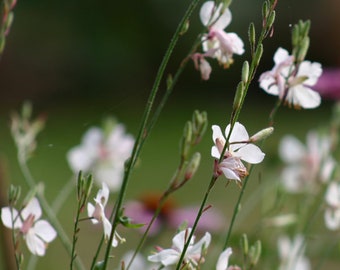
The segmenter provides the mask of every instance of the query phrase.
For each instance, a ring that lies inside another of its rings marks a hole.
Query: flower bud
[[[266,139],[268,137],[273,133],[274,129],[273,127],[269,127],[264,129],[263,129],[252,136],[250,137],[250,141],[252,142],[256,142],[260,140]]]
[[[248,30],[248,36],[250,44],[251,50],[252,48],[252,53],[253,53],[255,46],[256,39],[255,28],[254,23],[250,23]]]
[[[240,81],[238,85],[236,91],[233,103],[233,114],[240,108],[243,98],[245,91],[245,86],[243,81]]]
[[[196,152],[192,157],[189,163],[186,168],[185,175],[185,181],[191,179],[196,172],[200,164],[201,156],[202,155],[198,152]]]
[[[302,41],[301,43],[299,52],[297,56],[297,60],[300,62],[302,62],[305,58],[309,48],[310,42],[310,41],[309,37],[305,37]]]
[[[257,240],[253,246],[252,245],[249,251],[250,262],[251,266],[255,266],[258,262],[259,258],[260,258],[262,249],[260,240]]]
[[[21,187],[19,186],[10,185],[9,192],[8,191],[9,204],[13,206],[16,204],[20,197],[21,193]]]
[[[183,132],[183,136],[182,137],[180,146],[181,150],[181,154],[184,159],[186,159],[190,150],[191,145],[192,141],[192,124],[189,120],[185,125]]]
[[[192,122],[193,124],[193,135],[194,133],[193,143],[196,144],[201,141],[201,139],[203,136],[207,128],[208,124],[207,114],[205,111],[201,112],[200,112],[197,110],[195,110],[193,114]]]
[[[248,61],[244,61],[242,68],[242,73],[241,78],[244,83],[246,83],[247,82],[249,78],[248,79],[249,75],[249,63]]]
[[[258,65],[261,59],[263,52],[263,46],[261,43],[255,53],[254,60],[255,66],[259,66]]]
[[[262,8],[262,16],[263,20],[267,20],[266,19],[268,15],[269,10],[268,3],[267,1],[264,1]]]
[[[246,256],[248,255],[249,248],[248,239],[246,234],[243,234],[241,238],[241,248],[245,257]]]
[[[269,15],[268,18],[267,23],[266,27],[267,25],[267,29],[270,29],[272,26],[275,20],[276,14],[275,10],[272,10]]]
[[[189,20],[186,20],[181,29],[179,35],[183,35],[188,31],[190,24]]]

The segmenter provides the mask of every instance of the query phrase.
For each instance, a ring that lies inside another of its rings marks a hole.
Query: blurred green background
[[[79,143],[82,135],[89,127],[100,124],[104,117],[112,115],[125,124],[129,133],[137,134],[142,112],[160,62],[175,29],[190,1],[159,0],[137,1],[43,1],[39,0],[19,1],[14,9],[15,17],[0,64],[0,133],[1,181],[23,186],[24,194],[27,189],[15,160],[16,151],[9,130],[9,116],[11,111],[19,109],[24,100],[32,101],[35,111],[48,116],[46,128],[39,137],[38,149],[29,164],[36,180],[45,182],[46,197],[53,199],[71,176],[65,157],[68,150]],[[245,43],[246,53],[242,56],[235,56],[235,64],[228,70],[223,70],[214,62],[211,79],[204,83],[191,63],[189,63],[154,130],[146,143],[139,165],[133,175],[127,197],[133,198],[149,190],[161,190],[165,188],[175,169],[178,161],[178,143],[184,124],[196,109],[208,111],[209,123],[225,126],[229,118],[235,86],[239,80],[242,61],[249,58],[247,38],[247,27],[252,20],[259,30],[262,0],[234,0],[231,7],[233,20],[226,30],[238,33]],[[279,0],[273,37],[265,41],[265,51],[259,72],[269,69],[273,66],[272,56],[279,45],[290,50],[290,34],[292,25],[300,19],[312,19],[311,46],[307,59],[320,62],[325,66],[336,67],[340,64],[339,0]],[[327,123],[331,114],[332,101],[324,101],[320,107],[314,110],[296,111],[285,108],[281,109],[276,119],[276,131],[263,148],[268,157],[266,163],[256,168],[252,182],[247,191],[245,201],[251,197],[253,189],[262,190],[261,183],[275,180],[273,168],[280,166],[277,156],[277,144],[282,134],[291,133],[304,140],[307,130]],[[275,98],[264,93],[254,81],[239,120],[246,125],[251,134],[266,126]],[[211,135],[209,129],[199,148],[202,154],[202,165],[196,178],[174,196],[181,205],[198,204],[205,190],[212,171],[212,160],[210,156]],[[201,27],[197,10],[192,16],[189,32],[180,39],[166,73],[174,73],[187,52]],[[210,202],[227,214],[225,220],[229,220],[239,189],[233,184],[225,188],[225,181],[219,181],[210,198]],[[261,205],[256,211],[251,208],[241,213],[237,224],[234,242],[238,243],[238,234],[245,232],[253,234],[275,244],[274,237],[258,230],[257,224],[261,211]],[[67,269],[68,258],[59,241],[54,241],[38,264],[38,269]],[[68,232],[72,229],[73,211],[69,205],[75,205],[74,198],[70,198],[68,206],[63,208],[61,216]],[[80,255],[89,259],[98,237],[94,236],[93,241],[80,240]],[[128,249],[138,234],[129,232],[126,236],[128,242],[121,248]],[[329,269],[337,269],[338,262],[333,256],[330,260]],[[88,224],[82,227],[85,235],[94,234]],[[276,255],[276,250],[265,250],[274,259]],[[313,249],[311,254],[316,256],[321,249]],[[266,197],[270,202],[276,194],[272,194]],[[255,226],[249,226],[247,220],[253,221]],[[170,245],[170,239],[165,239],[165,245]],[[0,254],[0,268],[2,259]]]

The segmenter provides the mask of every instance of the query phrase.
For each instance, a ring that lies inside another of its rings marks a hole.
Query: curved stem
[[[114,211],[115,211],[112,229],[109,241],[106,249],[105,256],[102,268],[104,270],[107,268],[108,259],[110,254],[111,244],[113,240],[115,229],[118,223],[119,218],[119,214],[126,191],[131,172],[138,157],[142,147],[142,143],[145,139],[148,134],[146,132],[146,128],[150,115],[156,95],[158,91],[160,83],[163,77],[165,69],[168,63],[169,59],[180,36],[182,30],[194,9],[200,0],[193,0],[189,6],[186,12],[176,30],[163,59],[157,73],[155,81],[150,93],[143,115],[141,124],[137,138],[133,149],[131,158],[128,162],[121,188],[119,194]]]

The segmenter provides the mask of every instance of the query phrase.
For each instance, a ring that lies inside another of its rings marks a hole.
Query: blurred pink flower
[[[193,225],[199,208],[196,206],[191,206],[180,208],[176,207],[174,201],[168,200],[161,210],[160,214],[151,227],[149,235],[157,235],[163,227],[168,226],[168,228],[178,228],[185,221],[189,227]],[[154,193],[156,194],[147,194],[137,201],[126,202],[124,214],[130,218],[135,223],[146,225],[139,229],[143,233],[151,220],[156,209],[161,195]],[[220,231],[223,227],[224,222],[222,214],[215,209],[210,208],[204,212],[198,224],[197,229],[199,231],[208,231],[215,232]]]
[[[340,68],[326,68],[328,69],[324,69],[324,71],[317,83],[313,88],[324,98],[332,99],[336,100],[340,100]]]

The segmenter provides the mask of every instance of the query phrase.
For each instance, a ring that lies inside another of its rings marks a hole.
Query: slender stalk
[[[119,211],[121,208],[128,184],[129,179],[134,165],[138,157],[142,147],[142,143],[147,135],[145,132],[146,130],[147,123],[149,119],[155,98],[159,88],[160,83],[163,77],[165,69],[176,44],[180,36],[181,31],[189,18],[194,9],[197,5],[200,0],[193,0],[189,6],[186,12],[176,30],[173,37],[170,42],[169,46],[162,61],[156,76],[155,81],[150,93],[142,119],[142,120],[138,135],[133,149],[131,158],[127,165],[123,181],[117,201],[115,209],[114,208],[115,214],[113,220],[113,224],[109,242],[106,249],[105,256],[102,269],[105,270],[107,267],[108,260],[111,248],[111,244],[113,240],[114,234],[115,229],[118,223],[119,215]]]
[[[209,185],[206,191],[202,201],[195,220],[190,233],[184,246],[180,257],[176,267],[176,270],[177,270],[181,269],[182,263],[184,259],[185,254],[188,248],[194,233],[196,229],[198,223],[203,213],[211,190],[215,183],[217,179],[217,178],[213,176],[210,181]]]
[[[41,192],[37,192],[37,196],[42,207],[50,222],[57,232],[60,239],[64,247],[69,254],[72,255],[72,245],[67,235],[56,216],[49,204]],[[20,168],[22,172],[27,183],[31,189],[35,188],[36,186],[35,182],[28,167],[27,166],[26,160],[22,158],[20,158],[20,154],[18,157]],[[79,257],[75,257],[75,263],[78,269],[85,269],[85,268]]]

